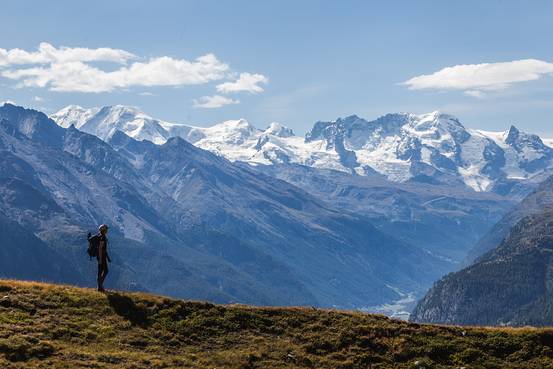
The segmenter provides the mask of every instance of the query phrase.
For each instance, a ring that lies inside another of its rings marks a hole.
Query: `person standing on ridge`
[[[103,292],[105,291],[103,284],[106,277],[109,271],[108,268],[108,262],[111,263],[111,260],[108,253],[108,237],[107,239],[108,226],[105,224],[101,224],[99,228],[98,251],[97,257],[98,263],[98,275],[97,279],[98,287],[98,291]]]

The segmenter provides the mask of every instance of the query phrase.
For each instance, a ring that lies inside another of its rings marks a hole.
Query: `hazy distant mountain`
[[[109,282],[121,288],[144,289],[176,296],[206,299],[221,302],[245,302],[257,304],[310,304],[324,306],[356,307],[377,305],[393,301],[407,293],[419,294],[437,277],[450,268],[447,263],[416,246],[398,240],[376,229],[366,216],[334,207],[295,186],[242,165],[237,165],[192,145],[180,138],[171,138],[161,145],[135,140],[117,130],[110,133],[106,143],[73,127],[61,128],[41,113],[7,104],[0,108],[0,172],[4,185],[0,189],[1,213],[60,254],[85,278],[94,283],[93,265],[85,257],[85,233],[103,221],[113,225],[111,236],[115,263]]]
[[[497,247],[482,256],[472,265],[458,272],[450,274],[438,281],[417,306],[411,316],[411,320],[425,322],[465,324],[549,325],[553,325],[553,226],[553,209],[551,205],[551,194],[553,190],[553,181],[550,179],[541,186],[539,190],[528,197],[515,212],[515,218],[523,216],[527,210],[535,213],[521,219],[510,230],[507,237]],[[536,202],[545,197],[550,201],[538,211]],[[513,218],[507,216],[498,229],[503,229]]]
[[[316,168],[337,170],[367,176],[377,173],[394,182],[413,181],[431,183],[463,184],[477,191],[485,191],[522,197],[552,172],[553,164],[553,149],[543,143],[539,137],[521,132],[513,125],[507,132],[489,132],[465,128],[455,117],[438,112],[420,115],[410,114],[389,114],[372,121],[353,116],[329,122],[317,122],[305,137],[295,136],[292,130],[274,122],[265,130],[257,129],[245,120],[227,121],[208,128],[195,127],[164,122],[149,117],[135,108],[117,105],[90,109],[72,106],[63,109],[51,117],[62,126],[67,127],[72,124],[84,131],[98,136],[105,140],[117,129],[139,140],[145,139],[159,144],[174,136],[179,136],[200,147],[224,156],[232,161],[242,161],[255,164],[299,164]]]
[[[451,265],[451,270],[458,269],[458,264],[465,258],[467,253],[481,238],[515,203],[505,197],[492,193],[471,191],[464,186],[441,185],[416,182],[399,183],[390,181],[380,176],[359,176],[337,171],[312,168],[300,165],[282,164],[280,165],[256,165],[256,170],[284,180],[306,190],[324,200],[345,211],[352,211],[369,217],[374,225],[380,230],[404,241],[418,246],[447,262]]]
[[[536,190],[531,193],[522,201],[506,213],[503,218],[492,227],[475,245],[469,252],[464,262],[468,266],[478,258],[499,245],[503,239],[507,236],[512,226],[513,226],[523,218],[540,212],[549,207],[553,206],[553,177],[550,177],[540,184]]]

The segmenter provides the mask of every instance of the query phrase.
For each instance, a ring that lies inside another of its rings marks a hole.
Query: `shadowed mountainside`
[[[549,207],[553,206],[553,177],[550,177],[540,184],[537,189],[532,192],[513,208],[480,239],[468,254],[465,261],[465,265],[469,265],[487,252],[498,246],[503,239],[507,236],[511,227],[523,218],[540,212]]]
[[[473,265],[454,273],[450,274],[439,280],[418,304],[410,317],[413,321],[437,323],[498,325],[511,325],[515,326],[528,325],[548,326],[553,324],[553,209],[547,208],[538,213],[524,218],[511,228],[509,235],[499,246],[480,257]]]

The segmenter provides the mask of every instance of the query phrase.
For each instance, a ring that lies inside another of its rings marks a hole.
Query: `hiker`
[[[98,273],[97,277],[98,291],[103,292],[105,291],[103,284],[106,277],[108,273],[108,262],[111,263],[111,260],[108,253],[108,241],[107,234],[109,227],[105,224],[99,225],[99,234],[91,237],[90,232],[88,236],[89,246],[88,252],[91,258],[96,256],[98,263]]]

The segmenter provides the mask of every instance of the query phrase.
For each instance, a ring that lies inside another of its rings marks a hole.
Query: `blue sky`
[[[261,128],[277,120],[303,135],[317,120],[330,120],[353,114],[372,119],[389,112],[424,112],[439,110],[458,116],[466,126],[501,131],[513,123],[526,131],[553,137],[553,8],[552,1],[308,1],[136,1],[14,1],[2,3],[0,22],[0,101],[9,100],[52,113],[69,104],[89,106],[124,104],[137,106],[150,115],[163,120],[206,126],[227,119],[245,118]],[[57,50],[64,50],[74,64],[64,64],[68,59],[31,61],[44,56],[37,51],[42,42]],[[24,50],[29,61],[19,62],[13,49]],[[97,48],[113,49],[108,56]]]

